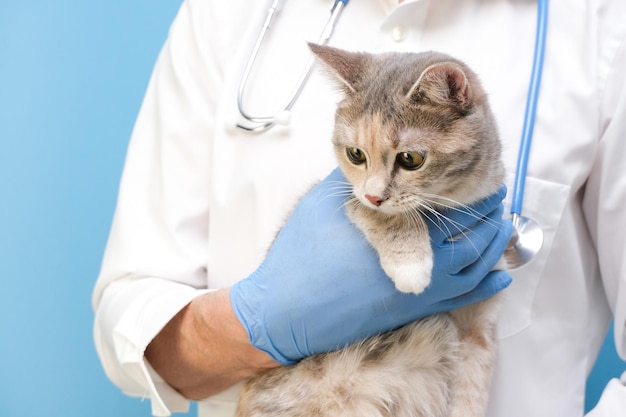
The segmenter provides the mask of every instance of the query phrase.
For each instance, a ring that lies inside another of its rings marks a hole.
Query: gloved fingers
[[[479,279],[492,270],[502,256],[511,237],[513,228],[512,223],[508,220],[503,220],[500,228],[498,228],[497,232],[485,249],[476,260],[457,274],[457,277],[461,277]]]
[[[456,273],[475,262],[481,257],[498,233],[502,226],[503,205],[499,205],[496,209],[487,216],[477,221],[474,226],[459,233],[438,245],[433,247],[437,264],[437,257],[444,257],[450,258],[449,265],[452,273]]]
[[[430,212],[425,214],[426,220],[431,238],[436,243],[440,243],[448,239],[464,230],[472,227],[482,219],[501,205],[502,201],[506,195],[507,188],[502,185],[497,192],[486,198],[469,206],[451,206],[437,213]]]
[[[443,310],[440,311],[447,311],[469,305],[481,301],[485,300],[493,296],[510,285],[512,281],[511,275],[505,271],[497,270],[499,271],[493,271],[486,275],[473,290],[459,296],[440,302],[438,306]]]

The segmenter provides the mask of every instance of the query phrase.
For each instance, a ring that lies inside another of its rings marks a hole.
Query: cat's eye
[[[396,162],[403,168],[409,170],[416,170],[420,168],[423,164],[425,160],[425,154],[418,152],[402,152],[397,154],[396,158]]]
[[[350,147],[346,149],[347,156],[353,164],[358,165],[362,164],[366,162],[366,157],[363,151],[358,148],[352,147]]]

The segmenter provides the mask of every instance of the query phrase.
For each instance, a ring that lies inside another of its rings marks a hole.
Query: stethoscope
[[[513,225],[513,235],[506,250],[509,269],[524,265],[538,253],[543,243],[543,233],[541,228],[535,221],[522,215],[522,205],[525,188],[525,182],[534,126],[544,60],[547,29],[548,0],[538,0],[537,23],[533,63],[518,157],[510,212]],[[312,71],[314,58],[309,59],[283,109],[273,116],[253,116],[246,112],[243,105],[243,98],[248,80],[261,46],[275,16],[285,0],[273,0],[266,16],[244,70],[239,83],[237,101],[238,109],[243,121],[237,123],[237,127],[249,132],[258,133],[263,132],[277,125],[289,125],[289,113],[303,89]],[[333,0],[330,15],[318,40],[318,44],[326,44],[330,38],[338,20],[349,0]]]
[[[238,109],[245,122],[238,122],[236,126],[244,130],[255,133],[259,133],[267,130],[276,125],[287,125],[290,121],[290,111],[301,93],[312,71],[314,63],[314,59],[312,55],[304,68],[292,92],[282,110],[273,116],[252,116],[244,109],[243,100],[245,89],[260,48],[275,16],[277,15],[285,0],[274,0],[268,10],[263,24],[258,34],[257,38],[242,75],[239,83],[237,101]],[[318,40],[318,44],[324,45],[329,41],[338,20],[349,0],[334,0],[329,17]]]

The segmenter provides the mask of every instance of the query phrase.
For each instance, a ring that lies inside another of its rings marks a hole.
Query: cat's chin
[[[391,217],[396,216],[402,214],[403,211],[398,209],[394,207],[385,207],[381,206],[377,207],[370,205],[365,205],[368,209],[375,213]]]
[[[415,211],[414,209],[394,206],[388,205],[382,205],[377,207],[372,205],[366,205],[364,204],[367,208],[376,213],[387,216],[392,217],[398,216]]]

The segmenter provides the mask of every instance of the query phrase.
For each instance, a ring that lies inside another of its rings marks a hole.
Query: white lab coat
[[[292,125],[255,136],[231,128],[236,117],[236,91],[243,66],[267,4],[245,0],[187,0],[182,6],[157,64],[130,142],[114,223],[94,296],[96,346],[109,378],[127,394],[151,398],[155,416],[185,409],[189,403],[158,377],[143,358],[145,346],[175,313],[200,293],[232,284],[255,270],[289,208],[311,183],[325,176],[335,165],[329,140],[337,94],[326,78],[315,72],[294,109]],[[487,416],[528,417],[569,417],[583,415],[584,385],[613,314],[617,349],[625,357],[626,283],[626,90],[626,1],[600,1],[560,0],[551,3],[545,67],[522,212],[541,224],[546,239],[535,261],[515,271],[499,327],[499,357]],[[356,0],[348,4],[330,44],[350,50],[441,50],[464,60],[481,76],[498,120],[508,172],[514,172],[533,55],[537,5],[533,1],[477,0],[407,0],[398,7],[393,0]],[[328,15],[329,0],[288,1],[275,25],[247,90],[246,107],[251,114],[270,115],[283,104],[309,54],[303,41],[315,41]],[[592,416],[626,416],[625,377],[610,383]],[[238,386],[198,405],[201,416],[232,416]]]

